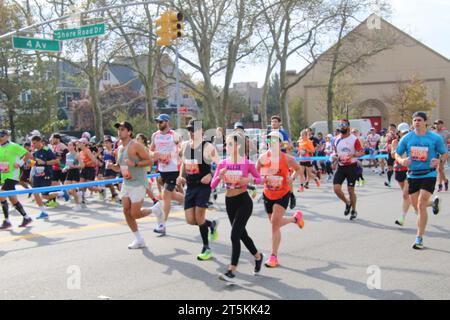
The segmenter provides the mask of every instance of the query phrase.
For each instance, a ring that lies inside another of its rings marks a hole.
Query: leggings
[[[246,230],[246,225],[252,213],[253,207],[253,202],[248,193],[246,192],[233,197],[226,197],[226,209],[232,227],[231,232],[232,250],[231,265],[236,266],[238,265],[241,249],[241,240],[252,255],[255,255],[258,251],[255,246],[252,239],[249,236]]]

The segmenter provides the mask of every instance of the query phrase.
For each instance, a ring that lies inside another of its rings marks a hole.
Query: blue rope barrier
[[[33,193],[43,193],[60,191],[73,189],[90,187],[111,184],[122,183],[124,179],[122,178],[117,178],[119,179],[101,180],[89,182],[66,185],[63,185],[47,187],[43,187],[20,190],[4,191],[0,193],[0,197],[6,197],[19,195]],[[150,174],[146,176],[149,178],[153,178],[158,177],[161,175],[159,174]]]
[[[330,157],[326,157],[322,156],[323,157],[296,157],[295,160],[298,161],[330,161]],[[381,154],[383,155],[368,155],[358,158],[358,160],[362,160],[379,159],[383,159],[381,158],[387,159],[389,155],[385,154]]]

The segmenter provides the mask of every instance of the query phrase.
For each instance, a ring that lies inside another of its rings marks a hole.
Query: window
[[[47,71],[46,74],[46,80],[50,80],[53,75],[53,72],[51,71]]]
[[[105,71],[103,75],[103,80],[106,81],[110,81],[110,75],[109,71]]]

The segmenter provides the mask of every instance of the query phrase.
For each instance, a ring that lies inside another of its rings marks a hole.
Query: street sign
[[[105,34],[105,23],[97,24],[83,26],[79,28],[55,30],[53,36],[54,40],[68,40],[81,38],[85,38],[94,37]]]
[[[188,111],[188,110],[187,106],[182,106],[178,108],[178,113],[187,113]]]
[[[34,50],[43,51],[57,52],[61,51],[61,42],[59,41],[44,39],[12,36],[13,44],[13,48],[16,49]]]

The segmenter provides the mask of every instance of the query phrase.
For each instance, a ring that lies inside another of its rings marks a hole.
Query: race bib
[[[266,184],[268,189],[271,191],[279,191],[282,189],[283,181],[283,177],[279,176],[267,176],[267,180]]]
[[[35,176],[38,177],[44,177],[45,175],[45,167],[39,166],[38,165],[35,169]]]
[[[1,162],[0,165],[0,172],[3,173],[8,173],[9,171],[9,163],[7,162]]]
[[[227,171],[224,177],[224,180],[226,184],[227,189],[239,189],[241,188],[240,183],[240,181],[242,177],[242,171],[237,170],[235,171]]]
[[[197,159],[186,159],[185,162],[185,169],[187,174],[192,175],[199,174],[200,172],[199,165]]]
[[[428,147],[411,147],[411,159],[414,161],[426,162],[428,158]]]
[[[347,153],[344,153],[339,156],[339,160],[342,164],[346,164],[351,163],[351,159]]]
[[[172,158],[172,154],[170,153],[159,153],[158,159],[159,163],[165,165],[169,164],[169,163]]]

